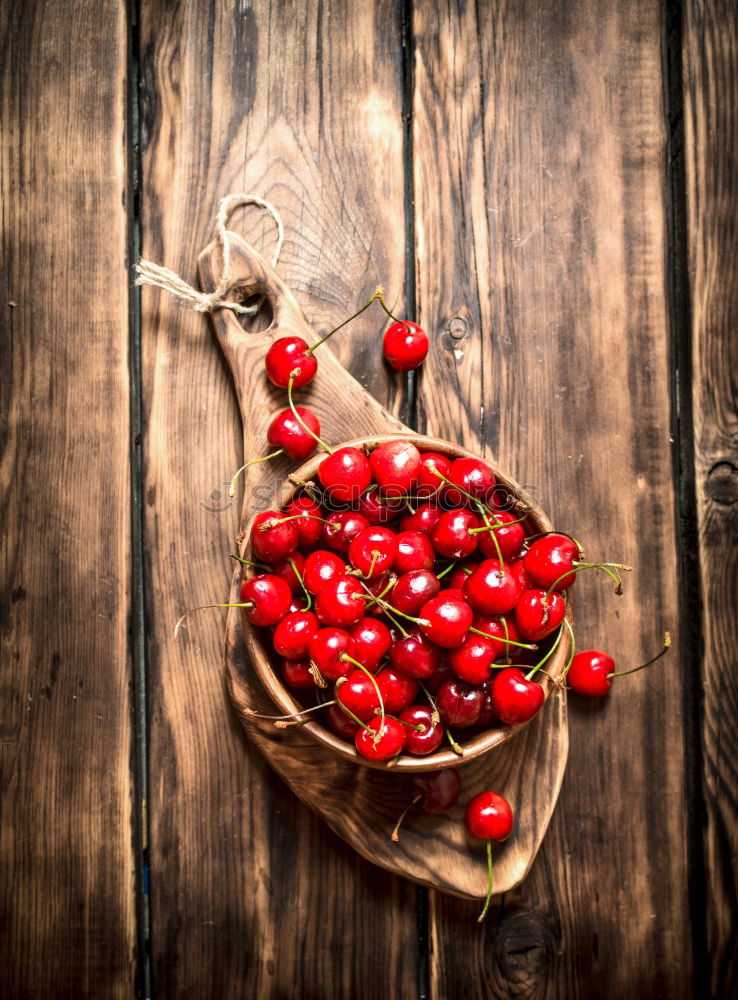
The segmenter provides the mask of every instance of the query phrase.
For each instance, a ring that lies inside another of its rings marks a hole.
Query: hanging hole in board
[[[244,306],[254,308],[255,312],[249,315],[243,313],[237,316],[244,330],[253,333],[260,333],[266,330],[272,323],[274,319],[274,309],[268,296],[264,291],[253,286],[236,286],[232,291],[232,299]]]

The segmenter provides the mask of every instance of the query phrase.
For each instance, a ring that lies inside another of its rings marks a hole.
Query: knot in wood
[[[715,464],[709,472],[706,481],[706,492],[710,499],[721,505],[731,505],[738,501],[738,468],[729,461],[722,461]]]
[[[458,341],[464,338],[468,332],[468,324],[462,317],[456,316],[449,321],[448,330],[452,339]]]
[[[494,952],[499,973],[504,982],[504,995],[532,995],[540,983],[545,980],[556,949],[556,934],[551,920],[545,915],[535,912],[518,912],[506,919],[502,924],[494,940]]]

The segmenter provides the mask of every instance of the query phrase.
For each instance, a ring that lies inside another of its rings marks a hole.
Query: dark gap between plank
[[[127,0],[127,69],[128,73],[127,100],[127,182],[129,306],[130,434],[132,592],[129,631],[133,677],[133,745],[131,749],[134,795],[133,830],[136,884],[136,947],[135,994],[139,1000],[148,1000],[152,997],[151,982],[148,822],[148,687],[145,640],[145,602],[143,573],[142,476],[142,394],[140,293],[134,282],[134,265],[140,255],[141,231],[141,141],[139,96],[140,80],[140,11],[138,0]]]
[[[403,92],[402,109],[404,182],[406,316],[412,320],[416,320],[416,282],[413,150],[412,119],[413,99],[413,69],[414,49],[412,0],[400,0],[400,33],[402,49],[402,88]],[[428,889],[419,885],[416,890],[417,940],[418,951],[417,988],[419,1000],[426,1000],[430,997],[429,980],[429,940]],[[417,389],[415,371],[406,374],[405,397],[401,418],[410,428],[417,429]]]
[[[694,427],[692,401],[692,368],[691,305],[688,275],[688,237],[684,126],[684,88],[682,57],[683,14],[681,1],[665,0],[662,18],[662,59],[664,70],[664,107],[667,144],[665,199],[667,218],[667,289],[670,336],[672,462],[675,487],[679,572],[679,628],[685,735],[685,792],[687,805],[689,906],[692,929],[693,970],[693,996],[708,996],[710,982],[706,935],[707,904],[703,831],[705,818],[701,737],[703,706],[700,672],[692,668],[701,661],[703,643],[700,614],[701,602],[694,454]]]

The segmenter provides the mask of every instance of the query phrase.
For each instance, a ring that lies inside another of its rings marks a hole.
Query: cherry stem
[[[535,650],[539,647],[534,644],[524,643],[507,638],[503,640],[498,636],[494,636],[484,632],[470,625],[468,631],[494,641],[499,642],[503,641],[507,645],[512,645],[524,649],[531,650]],[[506,636],[509,636],[509,632],[503,618],[503,623],[505,626]]]
[[[598,569],[603,572],[611,578],[615,584],[615,591],[618,595],[622,594],[622,581],[617,572],[613,572],[612,570],[632,571],[632,567],[623,564],[613,563],[573,563],[573,568],[561,575],[554,582],[548,590],[546,594],[546,599],[549,599],[559,583],[570,575],[589,569]]]
[[[262,570],[268,573],[271,573],[271,567],[264,564],[247,560],[235,554],[231,554],[230,557],[242,565]]]
[[[400,320],[392,314],[386,305],[384,299],[383,287],[380,284],[375,290],[373,298],[377,300],[384,311],[393,321],[402,323],[405,327],[408,333],[413,333],[406,320]]]
[[[493,542],[497,555],[501,570],[505,568],[505,565],[498,538],[492,525],[491,526],[484,506],[480,501],[476,501],[478,509],[485,523],[485,527],[490,531],[490,536]],[[496,526],[500,526],[499,522]]]
[[[289,558],[289,563],[305,595],[307,603],[304,610],[309,611],[312,606],[312,596],[305,585],[302,577],[293,559]]]
[[[363,729],[373,735],[374,731],[357,716],[337,698],[337,703],[342,711],[347,715],[358,725]]]
[[[611,673],[607,675],[608,678],[628,675],[639,671],[651,665],[665,655],[671,645],[671,640],[670,633],[666,632],[664,636],[663,648],[656,656],[644,663],[634,668],[628,670]]]
[[[526,680],[531,680],[535,674],[551,657],[560,643],[563,635],[564,627],[563,623],[559,628],[557,636],[549,651],[545,655],[532,669],[525,677]]]
[[[316,516],[303,513],[301,514],[292,515],[277,519],[271,519],[259,525],[259,531],[265,531],[270,530],[284,523],[304,518],[318,521],[325,524],[329,524],[332,523],[324,519]]]
[[[296,376],[296,371],[291,372],[287,387],[288,404],[296,420],[304,431],[310,435],[328,454],[333,454],[333,450],[316,434],[310,429],[299,414],[294,404],[292,397],[292,391],[294,380]]]
[[[501,619],[505,634],[506,649],[505,650],[505,664],[510,665],[512,661],[510,655],[509,646],[510,642],[509,633],[509,629],[507,621],[504,615]]]
[[[378,288],[371,297],[359,310],[336,327],[314,344],[307,350],[306,355],[311,356],[317,348],[327,341],[330,337],[360,315],[379,297],[378,292],[381,294],[381,288]]]
[[[324,702],[311,708],[303,709],[295,713],[283,715],[268,715],[260,713],[253,709],[247,707],[243,710],[246,715],[252,718],[257,718],[268,721],[283,721],[295,719],[302,715],[320,710],[336,703],[335,699],[328,702]]]
[[[229,498],[235,496],[235,486],[237,478],[249,467],[264,462],[279,456],[284,453],[284,449],[281,448],[266,456],[256,459],[250,461],[241,466],[234,474],[230,482],[228,493]]]
[[[177,642],[179,630],[183,626],[184,621],[189,615],[201,610],[217,608],[250,608],[254,607],[253,601],[243,603],[222,603],[199,606],[189,610],[180,617],[175,626],[174,633],[174,638]]]
[[[377,733],[375,739],[379,737],[384,726],[386,717],[383,698],[379,687],[375,677],[366,667],[357,660],[348,654],[344,652],[340,658],[345,661],[351,663],[367,675],[374,687],[379,702],[381,719],[380,729]]]
[[[492,514],[492,518],[495,523],[492,525],[487,525],[469,529],[468,534],[474,534],[487,531],[493,531],[503,527],[509,527],[524,522],[528,516],[526,515],[513,521],[506,522],[502,522]]]
[[[374,569],[377,561],[380,557],[380,552],[376,549],[372,551],[372,559],[366,579],[371,579],[373,575]]]
[[[453,561],[443,570],[437,574],[436,573],[436,578],[439,580],[443,578],[447,574],[454,569],[456,565],[456,561]]]
[[[424,693],[433,710],[431,720],[435,724],[439,724],[441,720],[436,701],[426,686],[422,681],[418,681],[420,687]],[[456,742],[448,726],[444,726],[445,734],[448,741],[453,751],[459,756],[464,756],[463,748]]]
[[[399,631],[404,638],[407,638],[409,634],[399,621],[394,616],[390,611],[391,606],[387,602],[383,601],[381,595],[377,597],[373,594],[367,585],[363,580],[359,579],[358,581],[369,596],[372,602],[379,603],[382,608],[384,613]],[[386,592],[386,590],[381,593]]]
[[[427,728],[423,723],[416,724],[412,724],[395,716],[391,716],[391,718],[395,718],[400,724],[409,729],[419,732],[424,732]]]
[[[408,812],[423,798],[422,793],[418,793],[402,812],[393,829],[390,838],[393,843],[397,843],[399,839],[399,829]]]
[[[564,623],[568,630],[571,642],[571,647],[569,657],[567,663],[563,672],[558,679],[563,680],[567,675],[571,667],[575,653],[576,647],[576,642],[573,629],[567,618],[564,618]]]
[[[487,840],[487,857],[488,879],[488,890],[483,909],[478,919],[479,923],[483,922],[486,916],[491,901],[493,885],[492,876],[493,871],[492,858],[492,847],[491,840]]]

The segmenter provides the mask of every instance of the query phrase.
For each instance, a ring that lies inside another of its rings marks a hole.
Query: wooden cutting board
[[[389,837],[397,818],[412,797],[406,776],[354,765],[335,756],[296,726],[283,731],[245,715],[246,706],[269,714],[274,709],[251,667],[242,634],[239,610],[231,609],[226,622],[225,660],[228,691],[249,738],[291,789],[362,856],[390,871],[436,889],[465,897],[485,897],[487,881],[485,846],[468,840],[463,823],[463,807],[474,794],[488,787],[509,799],[517,819],[514,833],[505,844],[494,846],[494,883],[496,892],[509,891],[525,877],[541,844],[558,797],[569,751],[565,691],[553,690],[540,714],[509,741],[481,758],[458,767],[463,789],[458,803],[449,813],[437,817],[409,814],[396,844]],[[228,297],[236,302],[264,294],[274,314],[270,326],[258,332],[249,332],[232,311],[221,309],[211,314],[216,335],[233,375],[243,422],[244,455],[248,458],[264,454],[268,424],[276,411],[285,407],[285,393],[271,384],[264,374],[264,357],[273,340],[292,333],[314,343],[317,338],[293,296],[270,265],[236,234],[229,232],[233,276]],[[318,413],[324,439],[334,443],[379,433],[414,433],[389,413],[341,366],[326,344],[320,351],[318,376],[298,397]],[[289,460],[279,459],[251,467],[244,485],[242,526],[248,522],[254,503],[274,495],[294,466]],[[221,248],[214,242],[199,257],[200,286],[208,293],[216,287],[222,266]],[[240,571],[235,568],[229,601],[237,602]]]

